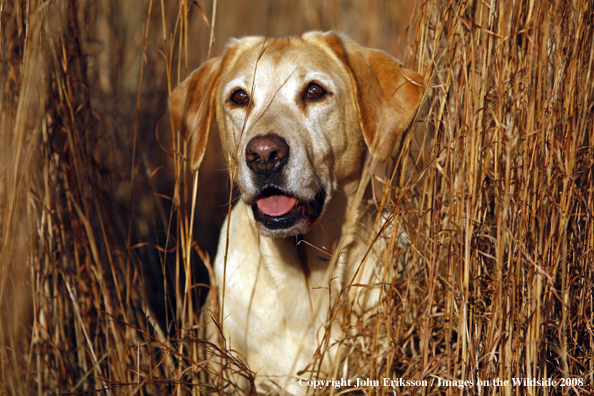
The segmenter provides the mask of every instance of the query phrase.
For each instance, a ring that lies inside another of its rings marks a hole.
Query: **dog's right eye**
[[[239,89],[232,93],[231,98],[230,98],[233,103],[240,106],[246,106],[249,102],[249,98],[246,92],[240,89]]]

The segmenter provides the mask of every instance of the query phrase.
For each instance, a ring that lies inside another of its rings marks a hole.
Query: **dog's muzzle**
[[[251,206],[260,231],[263,235],[272,236],[285,236],[302,234],[308,231],[317,218],[321,215],[325,200],[326,194],[323,189],[319,190],[313,200],[300,199],[298,192],[287,191],[283,187],[282,170],[289,160],[289,147],[284,138],[277,135],[272,134],[252,138],[246,148],[246,162],[249,168],[253,173],[255,185],[261,186],[260,192]]]
[[[262,226],[271,231],[271,234],[298,235],[306,232],[320,215],[324,205],[326,195],[324,190],[319,190],[314,200],[309,202],[304,202],[300,201],[295,197],[285,193],[275,187],[267,187],[260,195],[256,203],[252,205],[255,220]]]

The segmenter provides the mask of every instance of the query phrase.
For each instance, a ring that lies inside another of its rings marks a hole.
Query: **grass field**
[[[186,150],[167,113],[167,95],[194,67],[219,53],[228,37],[256,34],[275,36],[315,29],[345,31],[366,46],[385,49],[425,76],[424,102],[412,129],[402,141],[394,164],[383,172],[377,198],[409,236],[410,244],[398,249],[395,234],[383,235],[395,243],[382,264],[395,275],[381,302],[380,313],[350,327],[341,341],[349,350],[344,359],[351,377],[427,381],[427,385],[316,390],[314,394],[421,395],[594,395],[594,373],[594,3],[590,1],[484,0],[445,1],[283,0],[156,1],[150,0],[0,0],[0,381],[0,395],[104,394],[109,395],[199,395],[234,388],[227,374],[234,369],[253,376],[241,362],[201,340],[200,306],[206,294],[210,266],[229,197],[228,178],[218,142],[213,138],[200,174],[195,210],[192,205],[192,177],[183,158]],[[514,386],[513,378],[558,381],[554,387],[526,381]],[[221,355],[225,368],[210,363],[206,356]],[[444,386],[444,381],[468,381],[465,386]]]

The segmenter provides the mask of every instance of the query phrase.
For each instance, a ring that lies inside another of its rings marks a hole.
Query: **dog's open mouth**
[[[269,230],[273,230],[286,231],[290,234],[297,234],[304,231],[310,225],[320,216],[325,202],[325,192],[320,189],[313,201],[307,202],[301,201],[291,194],[286,193],[275,187],[268,187],[262,191],[257,200],[252,206],[252,208],[256,221]]]

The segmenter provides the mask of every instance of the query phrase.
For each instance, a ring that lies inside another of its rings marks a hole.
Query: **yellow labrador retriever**
[[[328,310],[338,292],[357,276],[358,283],[382,283],[375,267],[377,252],[366,255],[367,243],[359,237],[371,232],[370,214],[355,199],[368,149],[375,160],[385,161],[391,156],[396,140],[411,122],[420,101],[422,77],[415,72],[402,68],[400,62],[384,52],[363,47],[345,35],[334,33],[310,32],[299,36],[278,38],[248,37],[232,41],[221,56],[207,61],[176,88],[169,101],[172,116],[189,144],[189,161],[194,172],[198,169],[206,149],[212,122],[216,119],[222,144],[232,176],[240,191],[241,199],[234,207],[222,230],[214,270],[223,333],[229,348],[238,352],[256,374],[256,385],[259,392],[277,392],[281,389],[292,394],[306,394],[308,381],[301,380],[297,373],[307,367],[323,339]],[[377,303],[378,293],[371,293],[359,309],[364,310]],[[330,353],[323,363],[321,372],[330,368],[334,354]],[[335,339],[340,336],[340,327],[336,325],[329,330]],[[365,255],[369,264],[359,270]]]

